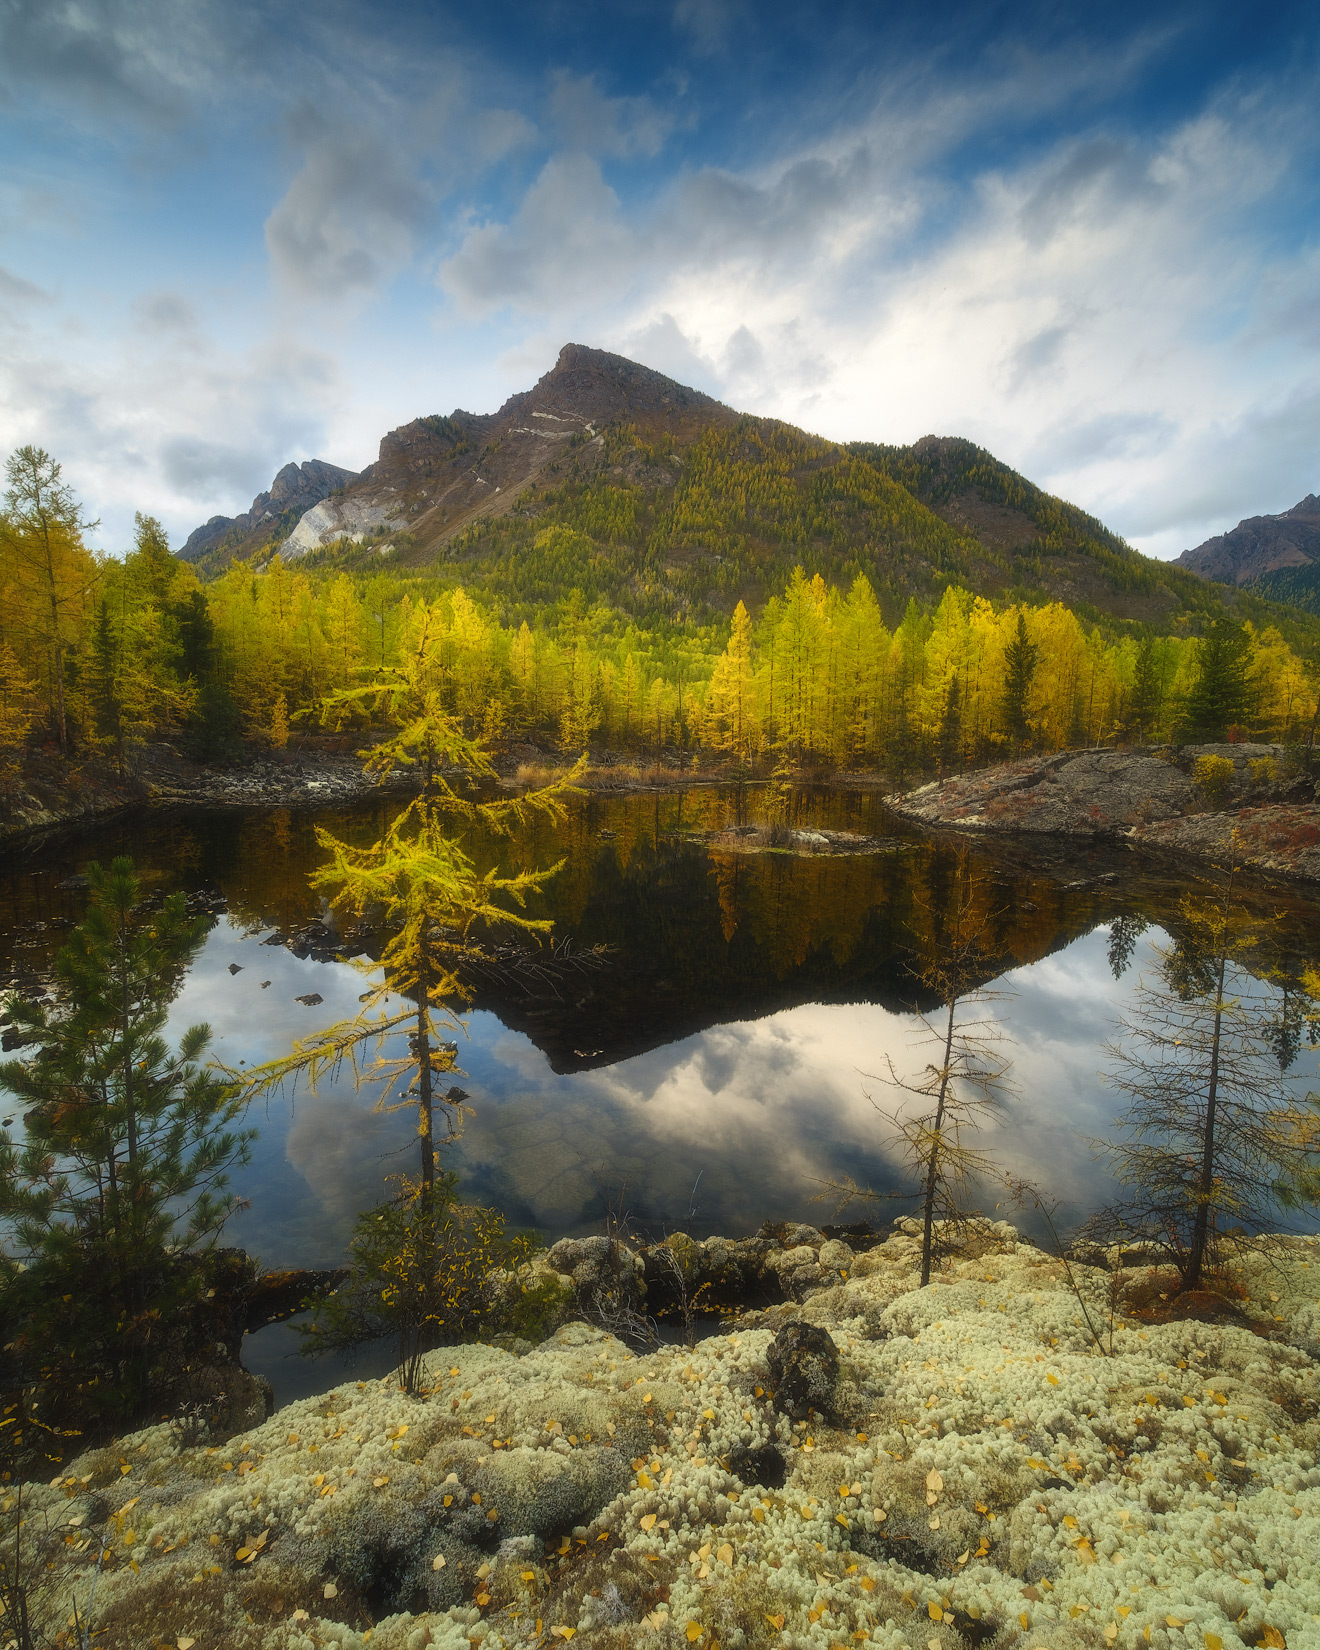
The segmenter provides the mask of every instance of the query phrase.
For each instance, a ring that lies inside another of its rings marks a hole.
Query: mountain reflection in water
[[[510,975],[485,982],[460,1037],[460,1061],[476,1113],[447,1156],[466,1192],[553,1238],[599,1228],[605,1198],[619,1199],[648,1231],[749,1232],[767,1218],[832,1219],[824,1185],[845,1176],[884,1192],[897,1185],[880,1106],[895,1100],[876,1074],[926,1061],[912,1039],[921,991],[913,972],[934,948],[960,845],[913,835],[870,793],[803,791],[793,800],[795,825],[860,833],[886,842],[876,853],[810,858],[708,845],[702,834],[762,816],[762,792],[700,791],[579,798],[562,830],[540,828],[501,850],[512,867],[566,861],[543,902],[560,938],[610,948],[605,967],[564,973],[555,985]],[[1018,1098],[984,1142],[1002,1163],[1064,1200],[1063,1220],[1078,1219],[1110,1191],[1085,1137],[1103,1136],[1122,1098],[1102,1083],[1103,1045],[1163,929],[1176,932],[1183,881],[1115,847],[1086,843],[1036,849],[987,840],[969,845],[977,898],[992,928],[1004,998],[992,1008],[1012,1033]],[[306,880],[320,856],[314,825],[367,842],[379,833],[388,803],[338,812],[197,812],[118,824],[10,866],[0,887],[0,970],[30,981],[81,911],[82,894],[56,886],[90,859],[131,852],[151,889],[208,892],[224,907],[171,1012],[171,1030],[206,1019],[224,1061],[254,1063],[285,1051],[294,1037],[355,1013],[363,975],[346,963],[298,954],[269,937],[301,934],[321,913]],[[355,1214],[380,1198],[387,1176],[412,1168],[416,1127],[408,1112],[375,1115],[372,1095],[345,1081],[270,1099],[252,1120],[261,1129],[252,1164],[234,1178],[248,1204],[227,1233],[272,1266],[335,1264]],[[1320,951],[1316,904],[1297,892],[1259,891],[1261,951],[1241,961],[1294,974]],[[1120,982],[1106,960],[1107,924],[1126,913],[1153,923]],[[1303,1053],[1299,1080],[1314,1075],[1314,1060]]]

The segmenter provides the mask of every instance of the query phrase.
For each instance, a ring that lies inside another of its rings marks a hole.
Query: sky
[[[1082,505],[1148,553],[1169,558],[1249,515],[1281,511],[1320,488],[1320,23],[1314,4],[948,3],[778,4],[771,0],[556,0],[475,5],[229,0],[0,0],[0,446],[38,443],[60,459],[108,551],[127,547],[136,509],[161,517],[176,547],[206,517],[243,510],[286,461],[316,457],[359,470],[388,430],[428,412],[490,412],[549,368],[567,340],[617,351],[749,410],[835,438],[909,442],[927,433],[968,436],[1047,489]]]

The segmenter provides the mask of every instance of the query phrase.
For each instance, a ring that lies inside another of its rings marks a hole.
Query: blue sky
[[[284,461],[316,456],[359,469],[386,430],[428,411],[490,411],[549,367],[567,339],[618,350],[743,407],[837,437],[908,441],[928,432],[967,435],[1158,555],[1173,555],[1246,515],[1283,509],[1320,487],[1320,30],[1314,5],[791,5],[725,0],[521,5],[252,4],[241,0],[0,0],[0,443],[40,442],[60,457],[112,550],[124,547],[135,508],[160,514],[176,543],[209,514],[241,510]]]

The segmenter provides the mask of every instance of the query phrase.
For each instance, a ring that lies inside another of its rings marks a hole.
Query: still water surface
[[[886,839],[882,851],[834,858],[732,852],[704,841],[703,832],[759,817],[760,794],[709,790],[579,799],[566,826],[503,849],[520,866],[565,861],[542,902],[560,938],[611,948],[603,969],[564,975],[553,990],[490,981],[464,1019],[459,1058],[476,1113],[447,1155],[467,1194],[553,1239],[599,1229],[605,1199],[623,1202],[642,1230],[750,1233],[765,1219],[834,1219],[827,1187],[845,1176],[885,1193],[901,1183],[883,1116],[897,1098],[877,1074],[922,1065],[914,968],[930,951],[958,848],[912,834],[870,794],[804,791],[795,801],[797,824],[855,831]],[[992,1010],[1011,1036],[1016,1097],[984,1139],[998,1162],[1059,1198],[1065,1225],[1080,1219],[1113,1190],[1090,1142],[1106,1135],[1122,1098],[1104,1083],[1105,1045],[1166,930],[1176,930],[1184,880],[1116,849],[1076,844],[1056,866],[1002,842],[972,848],[979,897],[991,917],[1001,963]],[[366,980],[351,963],[298,954],[285,943],[321,913],[305,879],[321,858],[315,824],[368,841],[378,833],[387,803],[327,813],[282,810],[146,816],[11,863],[0,883],[0,977],[30,978],[81,911],[82,895],[57,885],[91,859],[129,851],[152,889],[209,892],[223,907],[170,1015],[172,1032],[203,1019],[213,1027],[215,1053],[231,1067],[283,1054],[294,1037],[355,1013]],[[375,1113],[373,1095],[345,1080],[269,1099],[250,1120],[261,1129],[251,1163],[233,1177],[245,1204],[226,1234],[272,1267],[337,1265],[355,1215],[382,1197],[389,1176],[414,1169],[416,1125],[407,1112]],[[1251,966],[1294,972],[1320,955],[1320,913],[1308,897],[1275,889],[1254,895],[1267,939]],[[1110,922],[1126,913],[1152,922],[1118,980],[1106,960]],[[1314,1086],[1315,1057],[1304,1051],[1294,1073],[1300,1087]]]

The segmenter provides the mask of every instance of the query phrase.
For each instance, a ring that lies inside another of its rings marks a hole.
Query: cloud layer
[[[238,510],[286,459],[318,455],[360,467],[384,429],[425,411],[494,407],[572,338],[622,350],[743,406],[843,438],[910,440],[929,431],[967,434],[1160,555],[1313,490],[1320,419],[1320,252],[1315,243],[1317,63],[1286,14],[1245,36],[1212,11],[1190,32],[1184,14],[1062,13],[995,23],[972,9],[933,28],[919,9],[851,10],[805,31],[797,14],[709,0],[568,20],[526,8],[497,25],[399,4],[297,17],[276,4],[199,5],[168,15],[137,0],[17,0],[0,18],[0,118],[14,158],[0,196],[7,246],[0,282],[0,441],[39,440],[62,456],[109,533],[147,507],[182,534],[213,509]]]

